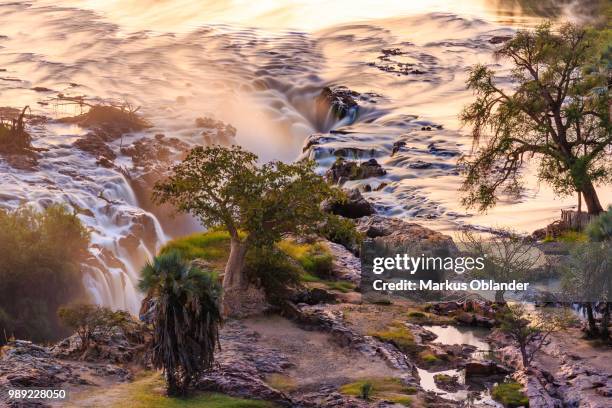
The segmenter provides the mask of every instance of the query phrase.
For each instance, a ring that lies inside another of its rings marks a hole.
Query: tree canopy
[[[320,205],[323,200],[339,193],[314,172],[314,162],[305,160],[290,164],[274,161],[258,166],[257,156],[238,147],[209,146],[193,148],[186,158],[172,169],[172,175],[166,180],[157,184],[154,190],[154,199],[161,203],[170,202],[180,211],[190,213],[199,219],[205,227],[223,226],[231,236],[229,259],[226,264],[223,283],[224,289],[224,303],[229,314],[229,292],[236,292],[235,306],[239,307],[241,290],[248,281],[244,269],[247,249],[270,247],[286,233],[306,234],[317,231],[319,225],[325,218]]]
[[[528,160],[538,158],[538,177],[552,186],[556,193],[564,195],[576,192],[583,194],[589,213],[596,213],[603,211],[593,184],[610,182],[612,175],[612,129],[610,121],[610,67],[605,64],[596,32],[586,30],[571,24],[566,24],[555,31],[550,24],[543,24],[534,31],[520,31],[495,52],[496,57],[511,62],[513,68],[511,72],[512,87],[502,87],[503,76],[485,65],[477,65],[470,70],[467,86],[476,94],[476,100],[465,108],[461,116],[463,122],[472,126],[474,150],[472,155],[461,160],[465,175],[463,189],[466,193],[463,203],[469,207],[475,206],[484,211],[495,204],[500,191],[517,197],[523,189],[521,170]]]
[[[293,232],[299,233],[314,230],[314,223],[321,220],[320,202],[332,193],[331,188],[324,182],[323,178],[314,173],[314,161],[301,161],[291,164],[287,164],[277,161],[258,166],[256,154],[243,150],[240,146],[225,147],[224,146],[194,147],[184,161],[172,168],[173,174],[168,179],[156,185],[153,198],[160,202],[170,202],[180,211],[191,213],[201,221],[204,226],[211,227],[224,226],[234,239],[241,239],[239,231],[244,232],[249,243],[259,245],[271,243],[279,240],[282,233]]]

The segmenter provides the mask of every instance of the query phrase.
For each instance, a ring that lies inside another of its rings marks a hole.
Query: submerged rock
[[[217,144],[228,145],[233,143],[237,132],[236,128],[230,124],[226,124],[223,122],[207,117],[200,117],[195,120],[196,127],[204,129],[201,133],[204,139],[204,143],[207,145]]]

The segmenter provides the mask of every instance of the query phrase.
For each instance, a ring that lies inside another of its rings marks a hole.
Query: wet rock
[[[498,36],[494,36],[489,39],[489,43],[497,45],[508,41],[513,38],[511,37],[513,36],[505,35],[502,35]]]
[[[447,148],[440,148],[436,142],[432,142],[427,146],[428,148],[429,153],[433,155],[445,157],[452,157],[460,155],[462,153],[458,150],[455,150]]]
[[[323,210],[330,213],[353,219],[371,215],[375,213],[374,207],[362,195],[357,188],[346,191],[346,199],[341,201],[327,201],[322,204]]]
[[[157,167],[163,166],[163,169],[168,170],[169,165],[173,162],[173,159],[177,158],[189,149],[189,145],[177,138],[171,137],[169,138],[162,134],[156,134],[154,138],[147,137],[138,139],[128,146],[121,148],[120,153],[131,158],[133,166],[143,171],[150,171]]]
[[[455,392],[465,387],[459,383],[459,377],[454,375],[440,374],[435,374],[433,378],[436,385],[441,389],[445,391],[451,392]]]
[[[326,173],[327,179],[334,183],[342,184],[344,181],[364,179],[372,177],[379,177],[385,175],[386,171],[382,167],[374,158],[367,161],[359,163],[352,161],[345,160],[344,158],[338,158]]]
[[[73,146],[91,154],[93,156],[98,158],[103,157],[109,161],[114,161],[116,158],[116,154],[109,144],[116,137],[103,130],[99,129],[88,133],[83,137],[76,140],[73,144]]]
[[[32,89],[33,91],[42,93],[53,92],[53,90],[45,87],[33,87]]]
[[[407,323],[406,322],[406,326],[410,329],[410,331],[414,337],[414,339],[416,344],[421,344],[435,340],[438,336],[434,333],[417,324]]]
[[[392,157],[398,152],[404,148],[405,148],[407,144],[405,141],[401,140],[394,142],[394,143],[392,147],[391,157]]]
[[[203,137],[206,145],[219,144],[224,145],[228,145],[233,143],[237,132],[236,128],[230,124],[226,124],[223,122],[207,117],[200,117],[195,120],[195,126],[203,129],[201,134]]]
[[[482,360],[484,361],[472,361],[465,363],[465,373],[466,377],[477,376],[485,376],[502,375],[506,375],[510,373],[510,369],[507,368],[493,361]]]
[[[342,119],[351,114],[356,114],[358,110],[358,104],[355,98],[359,97],[359,93],[350,90],[343,86],[333,88],[329,87],[325,87],[317,97],[315,101],[316,105],[316,112],[317,118],[326,118],[330,111],[336,119]]]
[[[360,159],[369,158],[376,155],[377,151],[373,148],[369,149],[360,148],[356,147],[343,147],[339,148],[333,149],[333,155],[339,158],[348,159]]]

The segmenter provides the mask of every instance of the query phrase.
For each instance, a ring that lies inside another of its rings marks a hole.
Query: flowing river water
[[[0,98],[2,106],[30,106],[34,112],[54,118],[77,114],[47,102],[57,94],[130,101],[154,125],[151,129],[113,143],[120,164],[129,167],[131,161],[119,152],[120,144],[161,132],[192,145],[204,143],[193,120],[208,115],[237,127],[236,142],[257,153],[262,161],[277,159],[290,161],[304,155],[317,159],[320,172],[328,168],[340,148],[351,158],[376,158],[388,172],[383,178],[366,180],[374,191],[365,194],[375,202],[378,212],[421,222],[430,227],[448,232],[465,223],[481,229],[509,226],[526,232],[545,225],[558,215],[559,209],[574,206],[575,197],[559,199],[532,179],[522,200],[504,200],[485,216],[462,209],[457,191],[461,180],[455,165],[459,154],[470,152],[470,141],[456,116],[472,96],[465,88],[466,68],[478,62],[491,64],[500,69],[508,69],[491,57],[496,37],[511,35],[517,28],[536,25],[543,15],[580,21],[577,2],[540,2],[535,12],[518,1],[364,1],[288,1],[88,0],[34,0],[0,2]],[[137,312],[140,298],[135,288],[139,269],[169,237],[154,214],[144,210],[122,171],[100,167],[95,158],[71,145],[87,131],[72,125],[48,123],[30,127],[35,146],[47,148],[36,169],[20,170],[0,158],[0,207],[15,207],[25,203],[41,207],[58,201],[79,209],[81,219],[92,231],[92,253],[100,263],[86,272],[83,281],[96,302]],[[325,86],[344,86],[360,93],[360,108],[341,121],[317,115],[314,100]],[[135,235],[136,225],[148,224],[156,242],[149,246],[144,241],[130,252],[121,242]],[[301,152],[306,139],[317,132],[325,135],[314,148]],[[391,156],[394,141],[405,140],[406,150]],[[106,253],[112,253],[120,262],[109,263]],[[601,198],[606,204],[612,201],[610,194]]]

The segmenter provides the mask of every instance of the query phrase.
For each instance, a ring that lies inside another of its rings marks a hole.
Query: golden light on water
[[[365,0],[272,0],[250,1],[243,0],[225,1],[206,0],[202,1],[182,0],[61,0],[48,3],[91,9],[101,13],[111,21],[134,30],[173,31],[186,31],[205,24],[223,24],[262,28],[268,30],[297,30],[312,31],[340,24],[371,20],[402,17],[432,12],[449,13],[489,20],[505,20],[509,23],[523,23],[529,20],[513,1],[503,1],[471,0],[463,1],[441,0],[387,0],[383,1]]]

